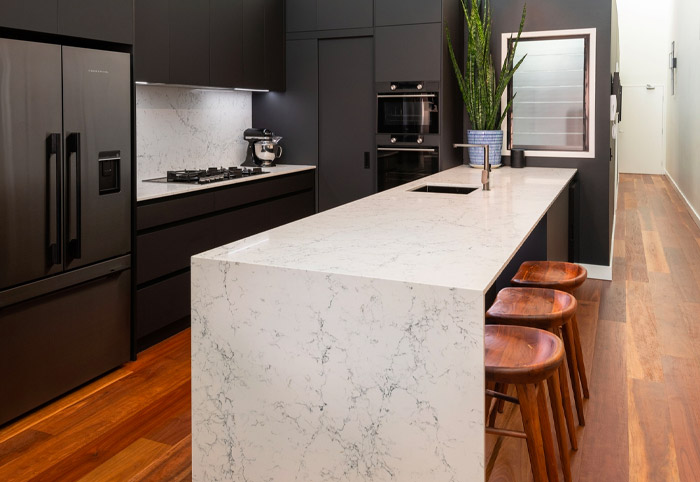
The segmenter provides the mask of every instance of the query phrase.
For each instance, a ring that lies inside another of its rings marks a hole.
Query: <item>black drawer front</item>
[[[130,302],[131,270],[126,270],[0,310],[0,384],[3,394],[0,398],[0,425],[128,361],[130,354]]]
[[[263,201],[268,198],[272,198],[308,189],[313,189],[315,184],[315,171],[312,170],[258,181],[250,181],[246,183],[215,188],[205,191],[166,200],[147,201],[140,203],[137,209],[137,230],[149,229],[161,225],[182,221],[191,218],[208,214],[215,211],[230,209],[246,204]]]
[[[173,323],[177,321],[190,316],[190,273],[186,272],[166,280],[138,290],[136,296],[136,323],[135,338],[139,339]]]
[[[314,210],[314,191],[308,191],[212,216],[195,219],[189,222],[137,236],[137,284],[141,284],[190,267],[190,258],[194,255],[295,220],[313,214]]]

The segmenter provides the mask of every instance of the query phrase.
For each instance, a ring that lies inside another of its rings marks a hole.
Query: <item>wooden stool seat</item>
[[[552,289],[534,288],[504,288],[498,294],[493,304],[486,313],[487,323],[530,326],[550,331],[561,326],[571,320],[577,310],[577,302],[574,296],[566,292]]]
[[[550,400],[565,481],[571,482],[570,462],[564,434],[564,419],[559,381],[564,357],[564,347],[562,341],[552,333],[542,330],[528,327],[509,325],[485,325],[485,369],[487,386],[501,383],[515,386],[518,399],[513,401],[519,404],[523,423],[524,433],[496,428],[492,422],[486,428],[486,433],[497,435],[526,438],[532,472],[535,482],[559,482],[558,472],[545,393],[545,382],[549,390]],[[486,405],[488,413],[493,397],[499,398],[504,395],[487,389]],[[497,410],[497,403],[493,410]]]
[[[485,325],[485,360],[486,378],[490,381],[505,383],[536,383],[545,379],[560,366],[564,358],[564,347],[562,341],[556,336],[543,330],[520,326],[504,325]]]
[[[545,261],[527,261],[522,264],[516,274],[511,281],[512,286],[529,287],[535,287],[555,289],[571,292],[584,283],[587,278],[587,272],[585,268],[577,264],[565,262]]]

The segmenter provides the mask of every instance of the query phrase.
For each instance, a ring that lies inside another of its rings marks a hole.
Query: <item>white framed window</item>
[[[590,29],[564,30],[535,32],[523,32],[517,48],[514,63],[527,56],[515,74],[502,98],[501,109],[505,108],[510,94],[516,94],[512,107],[502,126],[505,136],[503,155],[509,155],[512,148],[524,149],[527,156],[595,158],[595,85],[596,63],[596,28]],[[516,34],[506,33],[502,35],[502,59],[506,58],[509,44]]]

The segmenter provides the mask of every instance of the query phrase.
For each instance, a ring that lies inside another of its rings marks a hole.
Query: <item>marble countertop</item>
[[[198,255],[197,258],[234,263],[277,267],[481,291],[487,290],[575,174],[576,169],[544,168],[513,169],[506,167],[491,172],[491,191],[482,191],[480,181],[481,171],[467,166],[461,166],[439,173]],[[410,191],[425,184],[472,186],[480,189],[467,195],[415,192]]]
[[[150,182],[142,180],[137,182],[137,202],[149,200],[207,189],[218,188],[230,185],[236,184],[304,171],[317,168],[315,166],[307,165],[285,165],[281,164],[274,167],[266,167],[262,170],[271,171],[267,174],[265,174],[208,184],[164,183]]]

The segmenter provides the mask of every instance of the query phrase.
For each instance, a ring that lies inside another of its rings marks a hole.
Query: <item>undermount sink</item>
[[[409,191],[414,192],[428,192],[437,193],[460,194],[468,194],[479,189],[475,187],[461,186],[429,185],[424,185]]]

